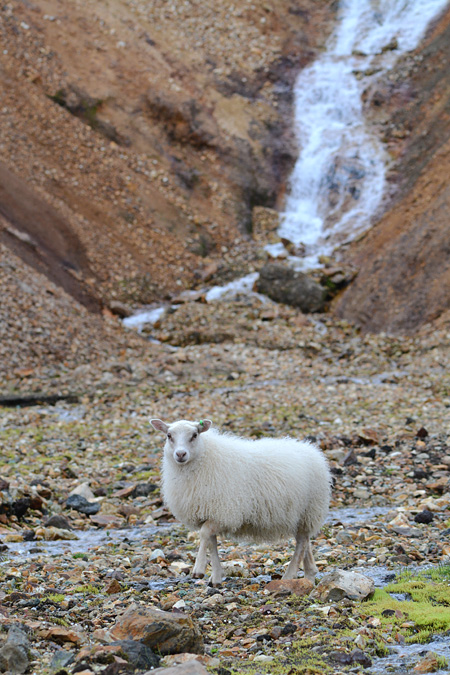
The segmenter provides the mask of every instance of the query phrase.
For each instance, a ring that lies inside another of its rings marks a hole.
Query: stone
[[[59,529],[71,530],[72,527],[68,519],[63,516],[59,514],[53,515],[44,522],[44,527],[55,527]]]
[[[145,497],[147,496],[157,489],[157,485],[152,483],[144,482],[140,483],[137,483],[134,488],[131,494],[132,497]]]
[[[371,658],[360,649],[354,649],[350,654],[353,663],[357,663],[361,665],[365,668],[370,667],[372,664]]]
[[[115,314],[121,318],[127,318],[133,314],[133,308],[129,305],[116,300],[112,300],[109,305],[110,310]]]
[[[117,579],[113,578],[106,588],[105,589],[105,593],[109,595],[115,594],[120,592],[122,589],[121,585]]]
[[[398,526],[391,529],[397,534],[404,537],[413,538],[421,538],[424,536],[423,532],[419,528]]]
[[[414,672],[422,674],[425,673],[431,673],[436,672],[439,668],[438,660],[436,654],[432,652],[428,652],[416,665],[413,669]]]
[[[85,636],[72,629],[68,629],[61,626],[54,626],[48,629],[44,628],[38,631],[38,634],[42,639],[54,642],[59,644],[70,643],[80,646],[85,640]]]
[[[29,665],[29,653],[30,645],[27,634],[20,626],[12,625],[10,629],[5,643],[0,650],[0,669],[3,671],[8,671],[13,675],[24,673],[27,669]]]
[[[51,541],[62,540],[77,540],[80,538],[73,531],[52,526],[48,527],[38,527],[35,532],[36,539],[39,540]]]
[[[410,526],[410,522],[408,517],[406,513],[400,512],[390,521],[389,522],[389,526],[394,527],[408,527]]]
[[[66,507],[73,509],[77,511],[86,515],[93,515],[97,513],[100,509],[100,504],[96,502],[90,502],[84,497],[78,494],[71,494],[66,501]]]
[[[425,509],[419,513],[414,517],[414,521],[418,523],[422,523],[427,524],[431,523],[434,518],[434,513],[427,509]]]
[[[100,527],[114,528],[119,527],[124,525],[124,519],[118,516],[107,514],[97,514],[99,515],[94,515],[90,517],[91,522],[92,522]]]
[[[252,211],[252,231],[253,239],[258,243],[262,245],[277,243],[281,240],[280,239],[277,233],[280,223],[280,218],[278,212],[270,208],[259,206],[255,206]]]
[[[144,607],[132,605],[117,621],[110,631],[111,638],[116,641],[129,640],[138,640],[163,655],[184,652],[203,653],[203,639],[196,621],[186,614],[166,612],[153,607]]]
[[[212,608],[217,606],[219,605],[223,605],[225,601],[222,595],[219,593],[206,598],[202,601],[202,607],[208,608]]]
[[[76,487],[68,494],[68,498],[74,495],[78,495],[85,498],[88,501],[95,501],[95,496],[88,483],[81,483]]]
[[[121,641],[111,643],[111,646],[119,646],[121,652],[129,663],[136,669],[142,670],[146,669],[157,668],[161,659],[154,653],[150,647],[139,641],[133,640],[123,640]]]
[[[208,672],[205,666],[195,659],[191,659],[184,663],[173,667],[158,668],[151,671],[147,671],[142,675],[208,675]]]
[[[329,602],[338,601],[345,597],[354,600],[363,600],[372,594],[374,590],[374,581],[370,578],[356,572],[336,569],[325,575],[311,593],[310,597],[325,602]]]
[[[74,654],[71,652],[62,649],[58,649],[54,654],[50,663],[49,670],[50,668],[50,673],[56,673],[64,669],[74,661]]]
[[[286,593],[298,596],[300,597],[308,595],[314,587],[314,584],[306,578],[301,578],[297,579],[281,579],[273,580],[266,585],[265,590],[275,594],[280,593]]]
[[[184,653],[176,654],[164,656],[161,660],[161,664],[167,667],[172,667],[180,665],[188,662],[189,661],[195,660],[204,665],[211,668],[216,668],[220,666],[220,661],[217,657],[213,657],[206,655],[202,655],[190,653]]]
[[[323,287],[304,273],[296,271],[281,263],[272,262],[267,264],[261,269],[259,277],[256,282],[256,289],[258,292],[268,296],[274,301],[297,307],[304,313],[319,312],[324,310],[325,300],[327,294]]]

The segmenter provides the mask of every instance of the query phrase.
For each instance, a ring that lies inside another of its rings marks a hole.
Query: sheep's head
[[[149,420],[155,429],[162,432],[166,435],[165,453],[171,457],[176,464],[186,464],[197,455],[200,447],[199,439],[200,434],[208,430],[212,424],[211,420],[201,420],[198,422],[194,422],[183,420],[178,421],[169,425],[158,419]]]

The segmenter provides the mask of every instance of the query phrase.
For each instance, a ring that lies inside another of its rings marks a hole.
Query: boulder
[[[198,624],[187,614],[166,612],[153,607],[145,607],[132,605],[118,620],[109,632],[114,641],[134,640],[140,641],[152,649],[163,655],[184,652],[203,653],[203,640]]]
[[[208,671],[205,666],[198,661],[194,659],[173,667],[158,668],[149,672],[144,673],[144,675],[208,675]]]
[[[259,278],[256,282],[256,290],[261,293],[268,296],[274,301],[297,307],[304,313],[318,312],[323,311],[327,294],[326,290],[319,284],[304,273],[296,271],[281,263],[272,262],[267,264],[261,269]]]
[[[290,594],[298,596],[305,596],[309,594],[314,587],[314,584],[306,578],[300,578],[298,579],[276,579],[268,583],[265,589],[271,593],[278,594]]]
[[[77,511],[86,515],[93,515],[97,513],[100,508],[100,504],[97,502],[90,502],[84,497],[78,494],[71,494],[66,501],[66,507],[73,509]]]
[[[350,571],[345,571],[340,569],[336,569],[330,573],[325,575],[311,593],[310,597],[325,602],[329,602],[338,601],[345,597],[354,600],[363,600],[374,592],[374,581],[370,578],[356,572]]]
[[[20,626],[12,625],[9,630],[7,638],[5,643],[0,650],[0,671],[9,671],[12,675],[24,673],[27,669],[29,665],[29,656],[30,644],[26,633]]]

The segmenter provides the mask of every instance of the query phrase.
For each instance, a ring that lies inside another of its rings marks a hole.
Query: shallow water
[[[389,673],[393,673],[397,675],[409,674],[413,672],[414,667],[428,652],[432,652],[438,655],[447,658],[450,662],[450,636],[436,636],[431,642],[424,644],[416,644],[400,646],[393,646],[389,655],[385,657],[373,659],[372,666],[364,670],[371,675],[386,675]],[[443,670],[433,671],[438,674],[449,673],[448,669]]]
[[[11,558],[17,557],[32,557],[45,555],[54,556],[66,554],[87,553],[91,550],[116,545],[123,543],[136,544],[148,540],[150,545],[155,535],[160,535],[162,531],[170,529],[173,525],[160,525],[158,526],[150,526],[119,529],[102,529],[92,528],[81,531],[72,531],[79,538],[75,540],[64,540],[50,541],[38,540],[13,543],[7,542],[8,550],[2,554],[3,559],[1,563],[11,562]]]
[[[339,522],[343,525],[352,525],[359,524],[363,525],[389,512],[393,507],[391,505],[384,507],[379,506],[367,507],[347,507],[339,509],[335,509],[331,510],[327,520],[327,522],[334,524]]]

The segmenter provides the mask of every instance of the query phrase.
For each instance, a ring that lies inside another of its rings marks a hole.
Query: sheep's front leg
[[[200,532],[200,544],[198,552],[192,574],[193,578],[203,578],[206,572],[207,556],[207,549],[209,548],[211,556],[212,571],[211,582],[213,586],[220,585],[223,578],[223,570],[219,559],[217,547],[216,529],[211,522],[207,521],[202,525]]]
[[[299,566],[302,561],[307,550],[309,545],[309,537],[303,534],[298,534],[296,541],[296,547],[292,558],[288,566],[284,575],[283,574],[283,579],[293,579],[297,577]]]
[[[212,534],[209,539],[209,547],[211,555],[211,562],[212,568],[211,583],[213,587],[221,585],[222,581],[224,577],[223,569],[219,558],[217,546],[217,538],[215,534]]]

